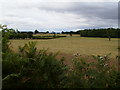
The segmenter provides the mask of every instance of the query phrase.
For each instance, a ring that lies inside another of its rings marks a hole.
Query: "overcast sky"
[[[83,0],[85,1],[79,0],[64,0],[59,1],[51,0],[44,0],[44,2],[41,2],[41,0],[0,0],[0,14],[1,12],[0,19],[0,23],[8,25],[9,28],[12,28],[20,30],[28,30],[28,31],[32,30],[34,31],[36,29],[40,31],[68,31],[81,29],[92,28],[102,28],[113,27],[117,28],[118,26],[118,0],[91,0],[91,2],[87,2],[90,0]],[[70,2],[73,1],[75,2]]]

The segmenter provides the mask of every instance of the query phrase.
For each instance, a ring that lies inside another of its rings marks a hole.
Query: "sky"
[[[4,24],[8,26],[8,28],[18,29],[20,31],[33,31],[37,29],[37,30],[42,31],[54,31],[58,32],[65,31],[75,31],[83,29],[96,28],[107,28],[111,27],[116,28],[118,27],[118,0],[83,0],[85,1],[81,0],[0,0],[0,24]]]

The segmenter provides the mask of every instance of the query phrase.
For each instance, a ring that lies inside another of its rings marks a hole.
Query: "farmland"
[[[71,38],[68,34],[67,37],[58,38],[54,39],[46,40],[38,39],[32,40],[32,39],[16,40],[18,39],[14,40],[10,40],[11,42],[12,49],[16,52],[18,51],[18,46],[22,46],[26,43],[30,41],[37,41],[37,45],[36,45],[38,49],[39,50],[45,48],[43,49],[48,49],[48,51],[53,52],[59,52],[61,54],[68,54],[72,55],[76,53],[78,53],[82,55],[103,55],[111,53],[111,56],[114,57],[117,55],[118,55],[118,39],[116,38],[112,38],[110,42],[108,39],[109,38],[93,38],[81,37],[78,35],[73,35]]]

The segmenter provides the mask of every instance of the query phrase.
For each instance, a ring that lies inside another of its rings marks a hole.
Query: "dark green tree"
[[[35,35],[36,34],[40,32],[37,30],[34,31]]]

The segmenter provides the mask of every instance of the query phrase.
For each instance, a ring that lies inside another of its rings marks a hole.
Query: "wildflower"
[[[107,57],[107,55],[104,55],[104,57]]]
[[[109,73],[109,71],[106,72]]]
[[[74,61],[74,59],[71,60]]]
[[[107,55],[104,55],[104,58],[107,59]]]
[[[109,65],[107,64],[105,64],[104,67]]]
[[[75,56],[77,56],[76,52],[74,55]]]
[[[82,56],[78,53],[74,54],[73,55],[77,57],[80,56]]]
[[[72,54],[75,56],[76,56],[76,54]]]
[[[100,56],[100,59],[102,59],[104,58]]]

